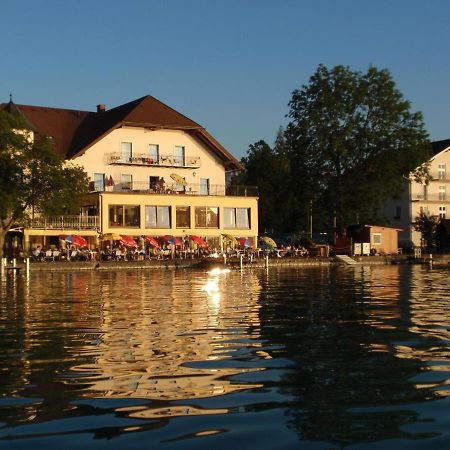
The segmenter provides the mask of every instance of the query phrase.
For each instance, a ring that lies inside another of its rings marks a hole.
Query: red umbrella
[[[206,249],[209,248],[209,247],[206,241],[201,238],[201,237],[193,235],[190,235],[189,238],[192,242],[196,243],[197,245]]]
[[[86,247],[89,245],[88,244],[87,240],[82,237],[78,235],[61,235],[60,234],[59,239],[63,240],[69,244],[81,247]]]
[[[136,248],[137,246],[137,244],[135,240],[130,236],[125,235],[121,235],[120,243],[125,246],[127,247],[131,247]]]
[[[144,236],[144,241],[148,244],[153,246],[154,247],[159,248],[159,244],[156,239],[151,236]]]
[[[110,174],[109,180],[107,177],[106,186],[110,187],[114,186],[114,181],[111,175]]]
[[[247,238],[239,238],[238,240],[239,244],[243,247],[249,248],[253,248],[253,244],[251,240]]]
[[[169,235],[165,235],[167,236],[163,236],[162,239],[166,242],[170,244],[179,245],[181,245],[181,241],[177,237]]]

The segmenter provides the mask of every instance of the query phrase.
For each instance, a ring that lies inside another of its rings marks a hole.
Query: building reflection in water
[[[149,405],[125,408],[131,417],[145,418],[192,414],[213,414],[226,412],[223,408],[203,410],[191,406],[163,404],[159,403],[223,395],[243,389],[255,388],[261,385],[233,382],[232,377],[239,374],[260,369],[240,367],[222,363],[244,348],[248,349],[250,339],[254,341],[257,348],[260,328],[257,308],[258,286],[256,277],[241,290],[230,288],[226,273],[199,273],[194,282],[186,273],[167,271],[165,282],[161,285],[160,274],[150,272],[143,281],[140,273],[109,273],[101,286],[101,322],[98,340],[75,350],[93,357],[90,364],[77,364],[71,367],[71,371],[79,374],[79,379],[72,379],[71,383],[81,382],[90,386],[81,395],[123,398],[137,398],[157,401],[159,405]]]
[[[281,412],[280,430],[293,429],[302,441],[326,442],[343,446],[392,439],[421,439],[441,433],[433,420],[426,420],[426,404],[448,396],[450,369],[448,348],[450,315],[447,305],[447,276],[420,266],[338,267],[325,267],[234,271],[230,273],[209,273],[178,270],[57,273],[32,274],[30,279],[12,275],[0,281],[2,380],[0,388],[4,403],[0,408],[1,420],[9,426],[102,414],[143,420],[118,426],[99,427],[99,433],[134,431],[147,427],[163,426],[173,416],[216,415],[237,411],[250,422],[257,423],[260,411],[273,409]],[[213,433],[227,426],[203,430]]]

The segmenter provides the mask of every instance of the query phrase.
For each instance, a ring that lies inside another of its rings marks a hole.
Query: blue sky
[[[8,101],[11,92],[16,103],[88,110],[93,110],[101,102],[111,108],[149,93],[202,125],[239,159],[245,155],[249,145],[261,139],[272,145],[279,127],[287,124],[288,103],[293,90],[306,84],[321,62],[329,67],[342,63],[354,70],[366,71],[370,64],[390,71],[399,89],[410,102],[412,111],[422,111],[431,140],[450,138],[449,34],[450,4],[447,0],[309,0],[130,0],[126,1],[106,0],[21,0],[1,3],[0,49],[2,68],[0,75],[0,102]]]

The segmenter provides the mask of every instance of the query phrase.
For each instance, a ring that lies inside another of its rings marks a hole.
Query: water
[[[448,289],[449,270],[410,266],[273,268],[216,274],[190,270],[170,270],[58,273],[32,273],[28,280],[20,274],[9,274],[0,283],[0,448],[15,449],[228,449],[232,448],[267,449],[450,449],[450,362],[449,358],[450,316]]]

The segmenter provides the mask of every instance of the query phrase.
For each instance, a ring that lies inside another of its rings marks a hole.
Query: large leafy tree
[[[81,203],[81,199],[88,189],[88,181],[86,173],[80,167],[69,165],[54,150],[50,139],[44,138],[31,140],[28,125],[21,116],[14,115],[4,111],[0,111],[0,238],[0,255],[2,257],[6,234],[11,228],[22,224],[31,215],[48,215],[69,213],[77,210]]]
[[[419,167],[423,169],[416,172],[417,177],[426,176],[426,167],[421,165],[428,159],[429,144],[421,113],[410,111],[410,103],[403,98],[388,71],[370,67],[365,74],[340,65],[330,69],[321,64],[307,84],[294,91],[290,103],[289,122],[285,134],[292,171],[292,181],[301,180],[297,188],[294,182],[292,187],[303,206],[305,216],[311,203],[316,216],[315,221],[320,217],[324,225],[336,224],[341,228],[358,221],[376,220],[377,210],[390,196],[398,194],[402,188],[404,178]]]
[[[282,142],[282,133],[280,133],[275,148],[271,148],[266,142],[262,140],[250,145],[246,156],[241,160],[246,170],[242,174],[235,179],[233,183],[252,185],[258,187],[259,200],[259,227],[262,232],[272,232],[281,230],[285,225],[285,215],[286,209],[282,207],[286,203],[285,189],[284,189],[289,171],[288,161],[284,156],[281,150]]]

